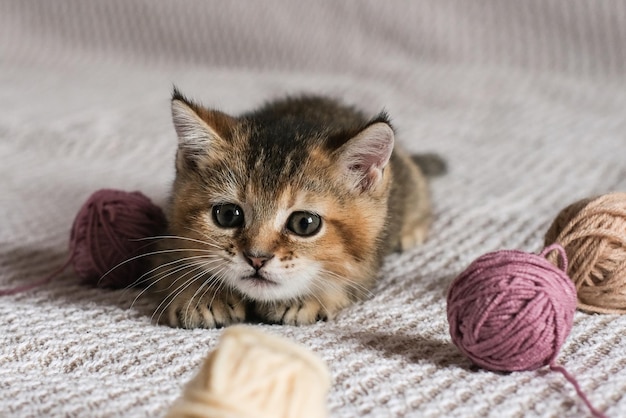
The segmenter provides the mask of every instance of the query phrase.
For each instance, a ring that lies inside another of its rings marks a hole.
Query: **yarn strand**
[[[565,378],[568,381],[573,385],[575,389],[577,394],[585,404],[595,418],[608,418],[605,414],[596,409],[591,403],[586,395],[582,390],[578,382],[573,375],[572,375],[563,367],[552,362],[549,366],[550,370],[561,373]]]
[[[63,265],[49,275],[40,280],[36,281],[32,283],[14,287],[13,288],[3,289],[0,290],[0,296],[7,296],[29,291],[33,289],[38,288],[45,285],[49,283],[56,277],[60,274],[72,263],[73,259],[73,255],[71,255]]]
[[[57,269],[49,275],[33,283],[0,290],[0,296],[11,295],[35,289],[49,283],[71,264],[76,274],[85,283],[100,287],[124,288],[134,283],[143,268],[139,259],[146,251],[146,245],[139,240],[162,233],[166,223],[165,216],[160,208],[154,204],[144,195],[139,192],[127,192],[109,189],[103,189],[93,193],[80,209],[72,225],[67,260]]]

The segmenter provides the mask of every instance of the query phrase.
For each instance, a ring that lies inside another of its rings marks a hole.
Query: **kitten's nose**
[[[274,256],[269,254],[250,252],[244,252],[243,254],[247,262],[254,268],[258,271],[268,261]]]

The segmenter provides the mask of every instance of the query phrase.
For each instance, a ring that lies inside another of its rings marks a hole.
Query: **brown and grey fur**
[[[305,96],[272,102],[255,111],[236,117],[202,107],[188,100],[175,90],[172,99],[172,113],[179,140],[175,178],[168,212],[169,238],[160,243],[163,253],[152,270],[151,287],[162,302],[157,309],[160,322],[187,328],[224,326],[254,317],[269,322],[289,324],[306,324],[333,317],[338,311],[369,294],[385,255],[412,247],[425,239],[432,218],[426,178],[409,156],[393,145],[393,131],[386,113],[369,119],[361,112],[329,98]],[[233,274],[245,268],[246,254],[263,254],[280,281],[276,288]],[[323,228],[312,237],[296,236],[283,226],[286,216],[297,209],[320,214]],[[246,222],[238,228],[224,229],[211,220],[212,206],[223,203],[235,203],[243,209]]]

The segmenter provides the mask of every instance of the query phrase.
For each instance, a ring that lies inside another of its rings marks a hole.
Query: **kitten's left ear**
[[[235,123],[233,118],[219,111],[207,109],[192,102],[187,99],[174,89],[171,104],[172,117],[179,141],[179,155],[183,161],[193,161],[204,156],[218,154],[227,148],[227,139]]]
[[[382,179],[384,169],[387,165],[392,154],[394,143],[394,131],[386,121],[378,121],[369,125],[349,140],[339,148],[339,160],[340,168],[345,176],[350,188],[364,192],[373,189]]]

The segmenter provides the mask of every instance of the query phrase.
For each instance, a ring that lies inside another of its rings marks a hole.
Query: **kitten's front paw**
[[[245,302],[238,296],[230,292],[223,292],[215,294],[209,292],[205,295],[201,297],[191,297],[183,291],[183,294],[179,295],[173,299],[159,316],[158,322],[173,327],[188,328],[211,328],[222,327],[242,322],[246,319],[246,309]]]
[[[275,323],[289,325],[305,325],[312,324],[318,321],[322,320],[326,321],[334,316],[335,312],[327,310],[318,300],[307,300],[305,301],[279,302],[257,305],[257,313],[262,316],[265,320]]]
[[[424,243],[426,240],[428,233],[429,225],[420,225],[409,231],[403,231],[400,240],[401,251],[405,251],[412,248]]]

